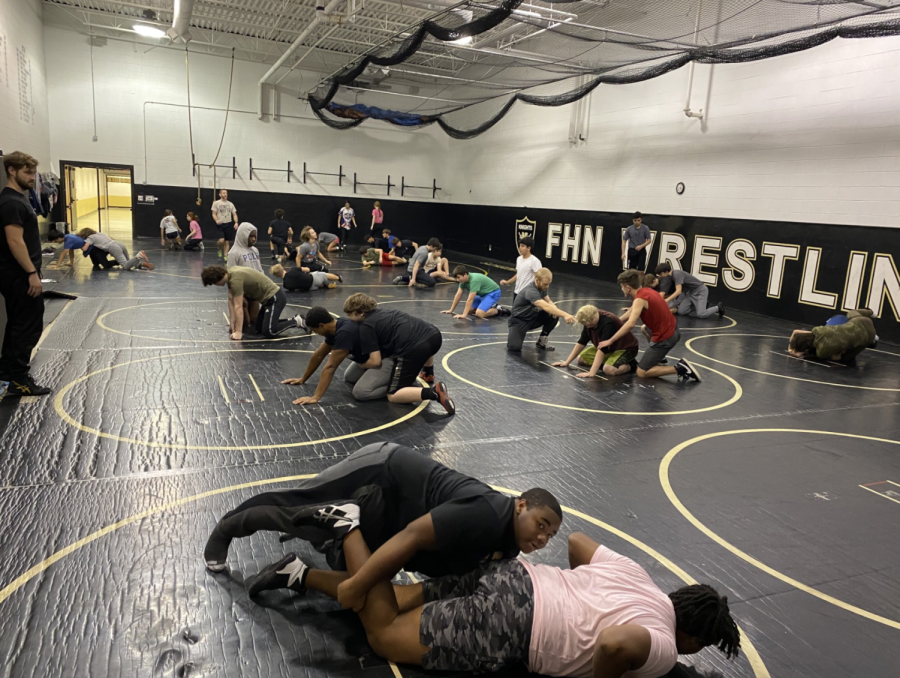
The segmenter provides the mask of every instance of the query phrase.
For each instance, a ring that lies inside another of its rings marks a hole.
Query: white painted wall
[[[51,171],[47,91],[44,47],[40,0],[0,0],[0,150],[6,153],[18,150],[34,156],[40,162],[39,171]],[[30,77],[20,78],[20,63]],[[20,87],[24,88],[24,98],[20,97]]]
[[[589,145],[579,148],[568,148],[569,106],[553,109],[519,104],[490,131],[473,140],[450,142],[457,178],[453,201],[487,204],[720,217],[875,226],[900,226],[900,37],[835,41],[808,51],[754,63],[697,67],[692,107],[707,112],[705,121],[687,119],[683,113],[688,67],[648,82],[622,86],[601,86],[593,93]],[[685,194],[676,196],[676,183],[685,182]]]
[[[45,33],[49,71],[52,155],[58,159],[135,165],[135,181],[178,186],[197,186],[191,170],[185,61],[183,52],[112,40],[104,47],[93,47],[99,141],[92,142],[90,46],[87,36],[47,26]],[[445,156],[450,141],[438,130],[407,131],[369,122],[355,132],[333,131],[313,116],[304,102],[295,99],[301,88],[300,73],[283,80],[276,119],[257,120],[257,83],[268,66],[236,60],[231,112],[218,164],[230,164],[233,155],[237,158],[239,178],[233,181],[228,170],[219,185],[225,188],[332,195],[352,195],[352,172],[357,172],[361,181],[386,182],[388,173],[398,185],[402,174],[411,184],[429,184],[436,177],[439,184],[450,179]],[[228,97],[230,60],[192,52],[190,56],[191,106],[225,108]],[[211,163],[215,156],[225,121],[225,112],[193,110],[194,147],[199,163]],[[303,160],[315,171],[337,172],[339,164],[350,178],[340,189],[332,178],[319,178],[320,183],[298,184]],[[249,160],[252,156],[255,167],[286,168],[289,159],[298,176],[288,185],[286,174],[263,172],[249,180]],[[303,73],[302,85],[305,90],[316,82],[315,75]],[[211,170],[203,173],[203,187],[212,186]],[[143,141],[146,110],[146,148]],[[392,200],[401,191],[392,188]],[[362,187],[358,195],[371,195]]]

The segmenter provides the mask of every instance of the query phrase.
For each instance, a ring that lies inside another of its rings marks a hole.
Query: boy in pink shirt
[[[524,661],[531,672],[552,676],[619,678],[627,673],[630,678],[657,678],[671,671],[679,654],[693,654],[714,645],[729,658],[737,657],[740,645],[739,631],[730,614],[726,599],[708,585],[685,586],[667,596],[638,564],[577,532],[569,537],[569,571],[520,559],[486,561],[467,575],[434,578],[413,586],[396,586],[385,580],[370,590],[363,602],[348,596],[345,584],[371,557],[359,529],[343,537],[348,574],[309,569],[304,586],[330,595],[358,612],[374,652],[393,662],[418,665],[433,670],[487,672]]]

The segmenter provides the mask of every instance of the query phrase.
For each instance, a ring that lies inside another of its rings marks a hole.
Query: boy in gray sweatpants
[[[716,314],[721,318],[725,312],[724,304],[720,302],[712,306],[707,305],[709,292],[708,287],[696,277],[682,270],[673,270],[669,263],[661,263],[656,268],[656,276],[660,278],[671,278],[675,288],[664,299],[676,315],[687,315],[698,318],[706,318]]]
[[[110,254],[124,270],[131,270],[137,268],[152,270],[156,267],[150,263],[144,251],[138,252],[134,257],[130,257],[127,248],[104,233],[99,233],[89,228],[84,228],[77,232],[79,236],[85,240],[85,244],[82,249],[86,251],[93,246]]]

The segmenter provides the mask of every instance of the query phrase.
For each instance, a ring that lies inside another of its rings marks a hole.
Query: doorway
[[[133,196],[133,166],[126,166],[68,161],[61,161],[61,174],[63,179],[61,189],[66,220],[72,232],[88,227],[118,240],[131,240],[133,236],[132,202]]]

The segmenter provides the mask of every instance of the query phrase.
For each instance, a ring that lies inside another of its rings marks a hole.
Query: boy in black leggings
[[[234,266],[228,269],[220,265],[213,265],[203,269],[201,277],[204,287],[211,285],[228,286],[229,298],[229,319],[231,340],[241,340],[244,326],[250,322],[255,322],[256,330],[266,338],[274,338],[293,326],[310,333],[303,320],[302,316],[298,315],[291,319],[281,319],[281,314],[287,303],[285,292],[262,273],[246,267]],[[244,314],[244,303],[246,299],[247,305],[247,319]]]
[[[349,318],[361,324],[360,330],[363,352],[369,354],[369,358],[361,367],[365,369],[379,368],[383,359],[394,357],[394,363],[387,397],[390,402],[401,403],[414,403],[433,400],[439,402],[449,414],[455,414],[455,406],[445,383],[434,381],[434,358],[442,345],[442,335],[437,327],[402,311],[378,309],[374,298],[361,293],[350,295],[342,308]],[[423,388],[415,385],[417,377],[435,386]]]

